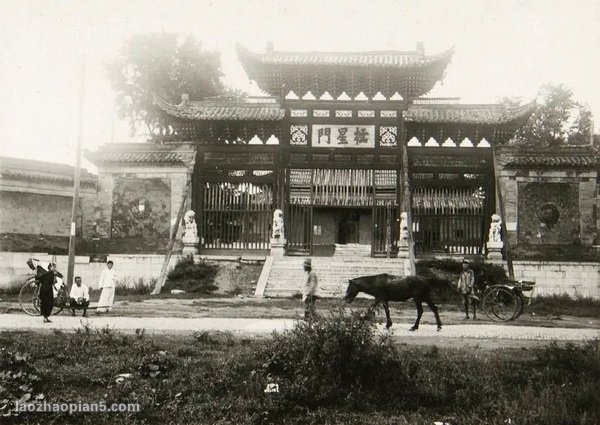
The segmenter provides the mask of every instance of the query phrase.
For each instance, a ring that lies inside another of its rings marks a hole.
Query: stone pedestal
[[[401,241],[398,246],[398,258],[408,258],[409,256],[409,248],[407,243],[404,243]]]
[[[271,238],[270,241],[270,255],[272,256],[276,256],[280,257],[285,256],[285,248],[286,242],[285,238]]]
[[[487,258],[491,260],[502,260],[502,254],[503,242],[499,241],[501,242],[487,242],[486,246],[487,246],[488,253],[487,254]]]
[[[185,235],[182,239],[182,241],[184,246],[182,252],[183,256],[191,255],[189,254],[195,255],[199,253],[198,247],[199,243],[200,240],[198,236],[193,236],[189,237]]]

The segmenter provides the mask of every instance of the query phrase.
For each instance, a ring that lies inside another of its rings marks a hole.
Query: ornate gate
[[[415,242],[415,253],[420,254],[431,252],[476,255],[482,254],[483,248],[485,229],[486,190],[482,187],[417,187],[413,189],[412,200],[413,233]]]
[[[397,251],[397,242],[399,229],[397,201],[397,170],[374,170],[373,187],[373,193],[374,197],[372,217],[372,241],[371,248],[373,256],[393,256]]]
[[[289,185],[289,198],[286,230],[286,234],[288,246],[288,253],[312,254],[312,239],[313,234],[312,213],[313,199],[312,170],[308,169],[290,169],[287,180]]]
[[[203,194],[203,213],[200,219],[201,235],[203,235],[203,247],[210,249],[268,249],[270,240],[273,205],[273,184],[218,182],[205,182]]]

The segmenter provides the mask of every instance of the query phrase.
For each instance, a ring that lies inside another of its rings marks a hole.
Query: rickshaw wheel
[[[497,321],[508,321],[516,318],[521,308],[519,305],[518,297],[509,289],[504,287],[494,287],[485,296],[483,302],[483,308],[485,313],[490,320]]]
[[[28,279],[22,287],[19,293],[19,301],[21,309],[27,314],[31,316],[40,316],[40,310],[39,287],[34,277]]]

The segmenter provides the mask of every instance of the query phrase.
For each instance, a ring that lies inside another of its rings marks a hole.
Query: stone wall
[[[6,191],[0,191],[0,203],[1,207],[0,220],[0,232],[4,233],[61,236],[69,236],[72,204],[72,196],[67,196],[60,194],[43,194],[26,192]],[[94,221],[95,191],[82,193],[76,219],[77,234],[88,238],[94,231]]]
[[[516,280],[536,281],[534,296],[557,295],[567,294],[572,297],[592,297],[596,299],[600,299],[600,263],[552,262],[515,261],[513,264]]]
[[[109,255],[107,260],[112,260],[119,284],[125,285],[137,283],[142,278],[146,284],[150,284],[151,280],[159,277],[164,259],[164,255],[124,255]],[[30,271],[26,263],[28,258],[33,257],[41,261],[44,268],[52,260],[52,256],[45,253],[30,253],[0,252],[0,288],[4,287],[17,280],[23,280]],[[97,288],[99,278],[102,272],[106,267],[105,263],[90,262],[90,256],[75,256],[74,276],[82,276],[82,281],[92,288]],[[57,269],[64,274],[67,269],[68,255],[56,256]],[[169,267],[174,267],[180,256],[173,255],[170,260]]]

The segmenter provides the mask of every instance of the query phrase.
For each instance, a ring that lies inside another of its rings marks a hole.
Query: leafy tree
[[[220,55],[216,52],[204,51],[200,42],[192,36],[184,36],[174,33],[162,33],[138,34],[126,41],[116,58],[107,65],[109,78],[117,94],[116,101],[118,112],[121,118],[127,118],[133,134],[140,125],[145,125],[150,133],[160,131],[165,125],[159,112],[153,104],[153,96],[157,95],[172,103],[180,103],[182,93],[188,93],[191,100],[200,100],[208,96],[213,96],[223,92],[223,86],[220,80],[222,74],[220,66]]]
[[[522,146],[553,147],[564,145],[576,145],[589,144],[592,127],[592,114],[588,106],[574,100],[572,90],[562,85],[555,85],[547,84],[542,87],[538,95],[538,105],[528,120],[515,134],[509,144]],[[503,104],[509,107],[518,105],[518,101],[514,99],[504,99]]]

